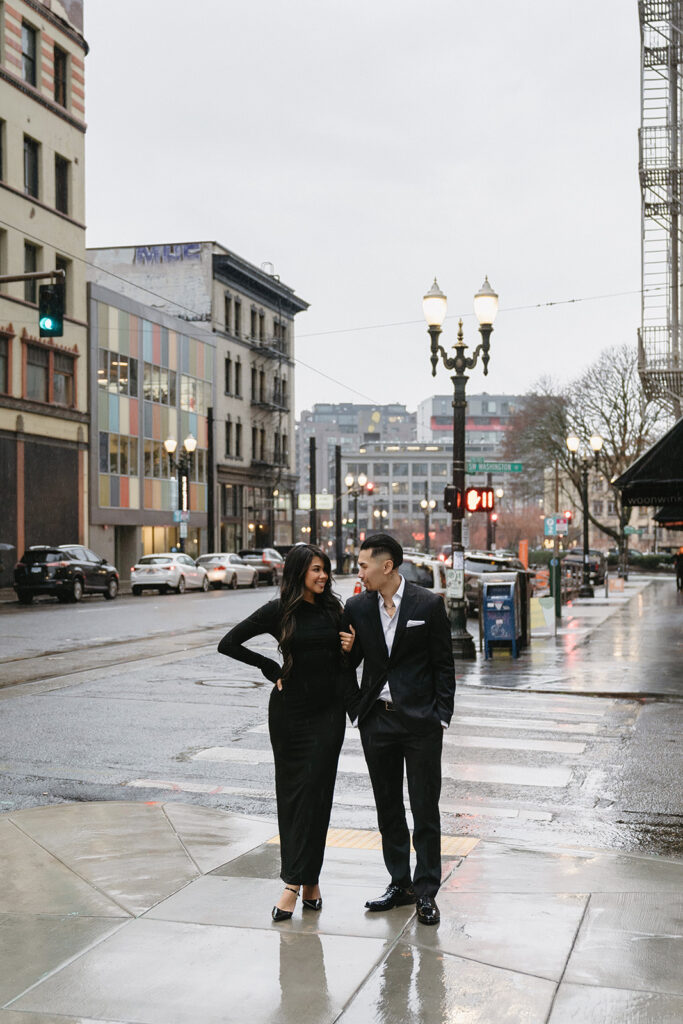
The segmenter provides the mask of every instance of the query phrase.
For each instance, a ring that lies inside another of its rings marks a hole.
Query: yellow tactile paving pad
[[[326,847],[358,849],[381,850],[381,837],[379,831],[369,830],[343,829],[330,829],[327,834]],[[441,855],[460,856],[466,856],[477,846],[479,838],[449,836],[441,835]],[[279,844],[280,839],[278,834],[268,841],[269,844]]]

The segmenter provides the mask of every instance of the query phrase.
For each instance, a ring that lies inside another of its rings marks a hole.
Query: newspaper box
[[[481,601],[485,658],[491,657],[492,646],[511,645],[513,657],[517,658],[522,637],[522,622],[519,580],[517,573],[492,573],[487,575],[482,582],[482,597]]]

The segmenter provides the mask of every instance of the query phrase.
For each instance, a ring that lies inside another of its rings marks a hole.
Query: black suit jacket
[[[356,632],[354,645],[349,657],[355,668],[364,660],[360,688],[355,677],[347,684],[346,698],[347,710],[352,721],[357,717],[360,724],[378,698],[387,679],[397,714],[406,727],[417,733],[424,733],[442,722],[448,724],[453,714],[455,686],[455,672],[452,652],[450,627],[442,597],[406,581],[398,613],[398,619],[391,654],[388,654],[380,617],[377,592],[366,591],[346,603],[343,630],[352,624]]]

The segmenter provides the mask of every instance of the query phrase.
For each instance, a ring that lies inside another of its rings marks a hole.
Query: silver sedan
[[[246,586],[254,588],[258,585],[258,570],[244,562],[242,558],[235,553],[212,553],[203,555],[198,558],[197,563],[205,568],[210,584],[217,589],[225,586],[235,590],[238,586]]]
[[[161,594],[173,590],[178,593],[184,593],[186,589],[193,588],[205,591],[209,590],[209,580],[206,570],[195,562],[188,554],[172,552],[143,556],[131,570],[131,585],[133,595],[140,595],[144,589],[157,589]]]

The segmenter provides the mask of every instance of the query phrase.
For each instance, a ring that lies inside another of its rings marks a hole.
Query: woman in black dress
[[[332,591],[329,557],[315,545],[296,545],[286,556],[280,599],[270,601],[229,631],[218,646],[218,652],[259,668],[274,685],[269,702],[269,732],[274,754],[276,792],[281,851],[281,877],[286,886],[271,915],[275,921],[291,918],[301,886],[304,909],[319,910],[322,905],[318,883],[324,852],[339,755],[345,733],[344,689],[345,675],[351,671],[345,664],[340,643],[341,603]],[[243,646],[245,641],[267,632],[278,639],[283,665]]]

